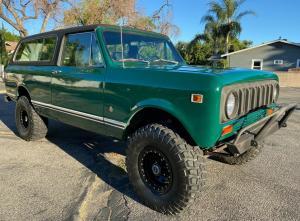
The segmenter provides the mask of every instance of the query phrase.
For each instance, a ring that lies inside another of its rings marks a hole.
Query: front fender
[[[192,103],[189,99],[189,93],[186,94],[173,100],[162,99],[158,98],[151,98],[143,100],[137,103],[131,110],[130,118],[127,123],[128,126],[132,118],[140,111],[145,108],[155,108],[164,111],[168,113],[178,120],[183,126],[197,145],[204,149],[208,149],[214,146],[218,139],[220,134],[219,111],[220,109],[219,102],[215,102],[220,100],[220,90],[213,91],[206,91],[202,93],[204,97],[204,102],[200,104]]]
[[[127,127],[129,126],[131,121],[134,117],[137,114],[141,111],[147,108],[152,108],[156,109],[161,110],[169,114],[175,118],[182,124],[189,134],[192,134],[191,131],[189,119],[185,118],[185,114],[179,109],[175,107],[177,106],[171,102],[167,100],[162,99],[150,98],[152,99],[148,99],[138,102],[131,110],[130,117],[127,123]]]

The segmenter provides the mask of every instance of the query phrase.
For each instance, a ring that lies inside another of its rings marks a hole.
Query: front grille
[[[229,120],[225,114],[225,107],[226,99],[229,93],[234,92],[238,95],[238,102],[239,104],[236,118],[240,117],[245,115],[251,111],[259,108],[265,106],[272,104],[274,101],[274,91],[278,86],[278,82],[274,80],[269,81],[263,81],[259,82],[242,84],[232,85],[224,88],[222,93],[222,97],[221,108],[224,110],[221,110],[222,115],[221,116],[223,122]]]
[[[252,124],[256,122],[264,117],[265,117],[267,111],[265,110],[267,109],[260,109],[254,112],[249,113],[248,115],[243,118],[243,120],[239,121],[238,120],[236,124],[234,124],[234,130],[237,131]]]

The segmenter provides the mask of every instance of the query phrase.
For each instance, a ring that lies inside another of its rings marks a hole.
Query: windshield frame
[[[138,61],[139,60],[133,61],[135,59],[127,59],[122,56],[123,60],[127,60],[129,61],[114,60],[112,57],[108,48],[108,45],[105,37],[105,33],[116,33],[120,35],[120,42],[121,40],[121,27],[120,30],[104,30],[101,32],[103,41],[104,47],[109,58],[112,63],[115,64],[123,65],[127,63],[131,63],[142,64],[149,66],[161,66],[170,65],[174,66],[178,65],[182,65],[186,64],[185,60],[183,58],[170,39],[170,38],[164,35],[157,33],[138,30],[137,31],[127,30],[125,28],[122,30],[122,34],[128,34],[147,37],[155,38],[160,39],[168,45],[173,54],[177,57],[178,61],[166,62],[163,64],[156,64],[149,61],[144,60]],[[123,42],[123,46],[124,48],[124,44]],[[161,59],[159,60],[163,60],[165,59]]]

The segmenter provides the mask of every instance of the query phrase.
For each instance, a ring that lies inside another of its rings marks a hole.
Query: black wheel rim
[[[172,185],[173,181],[173,177],[171,165],[167,157],[162,152],[157,149],[153,147],[148,147],[143,150],[139,156],[139,164],[138,166],[141,177],[143,181],[146,185],[154,194],[159,195],[163,195],[167,193],[170,189]]]
[[[23,110],[21,110],[20,113],[20,121],[23,128],[27,129],[29,125],[29,117],[27,111]]]

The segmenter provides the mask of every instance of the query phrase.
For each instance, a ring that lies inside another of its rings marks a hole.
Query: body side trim
[[[32,100],[32,104],[40,107],[47,108],[52,110],[61,112],[67,114],[71,115],[85,119],[97,122],[103,124],[107,125],[121,129],[125,129],[126,125],[126,123],[125,123],[111,119],[98,116],[89,114],[86,113],[73,110],[57,106],[36,101]]]

